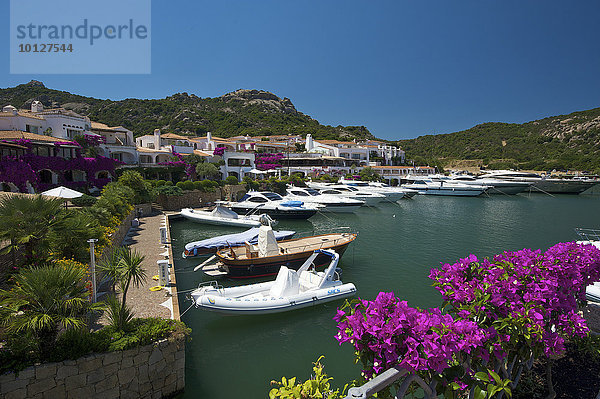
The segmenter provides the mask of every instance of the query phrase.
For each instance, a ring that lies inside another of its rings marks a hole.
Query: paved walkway
[[[147,280],[139,287],[130,287],[127,296],[127,302],[132,308],[136,317],[180,318],[178,308],[173,315],[173,306],[178,307],[175,291],[175,284],[171,284],[163,289],[151,292],[150,288],[160,283],[151,277],[158,275],[157,260],[172,259],[172,252],[169,245],[160,244],[160,228],[165,226],[166,216],[161,214],[139,218],[140,224],[139,228],[131,228],[123,243],[130,246],[138,252],[145,256],[142,266],[146,272]],[[174,276],[171,272],[171,281],[174,282]],[[171,256],[164,256],[168,252]]]

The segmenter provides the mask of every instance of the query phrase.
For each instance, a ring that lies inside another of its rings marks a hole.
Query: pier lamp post
[[[99,240],[95,239],[90,239],[86,241],[90,244],[90,269],[92,284],[92,302],[95,303],[97,302],[96,275],[95,274],[95,243]]]

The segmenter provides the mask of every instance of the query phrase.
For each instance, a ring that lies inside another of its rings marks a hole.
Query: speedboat
[[[287,190],[287,195],[283,198],[292,200],[301,201],[305,203],[313,203],[323,206],[323,211],[347,213],[354,212],[366,203],[360,200],[338,196],[323,194],[312,188],[294,187],[289,187]]]
[[[283,312],[315,305],[353,296],[356,292],[356,286],[351,283],[342,283],[336,271],[340,255],[331,250],[316,250],[304,262],[300,268],[296,271],[283,266],[279,269],[276,279],[272,281],[260,283],[227,288],[222,288],[215,282],[201,285],[191,293],[192,300],[196,307],[206,310],[229,314],[262,314]],[[328,268],[323,272],[316,271],[315,262],[318,256],[324,256],[330,259]]]
[[[294,270],[301,266],[306,259],[316,250],[335,250],[341,257],[349,245],[358,237],[356,233],[345,232],[316,235],[277,241],[270,225],[266,223],[259,228],[259,232],[257,246],[246,242],[240,246],[231,246],[218,250],[215,255],[218,261],[216,264],[207,264],[200,267],[203,272],[211,276],[222,276],[234,279],[240,279],[276,275],[282,265]],[[327,256],[316,256],[315,267],[324,267],[328,261]]]
[[[183,258],[210,254],[214,254],[218,249],[230,246],[238,246],[243,245],[247,242],[251,244],[256,244],[258,240],[259,228],[255,227],[240,233],[222,235],[215,237],[199,241],[191,242],[185,245],[184,251],[182,255]],[[283,231],[273,231],[276,240],[290,239],[295,233],[294,231],[281,230]]]
[[[235,212],[217,204],[217,206],[211,211],[207,211],[197,210],[189,208],[185,208],[181,210],[180,214],[187,219],[195,222],[216,225],[243,227],[257,227],[261,225],[259,220],[261,215],[255,214],[257,215],[240,216]]]
[[[313,204],[306,204],[302,201],[297,201],[287,200],[277,193],[271,192],[262,192],[250,191],[238,202],[220,202],[237,213],[246,215],[262,213],[277,219],[307,219],[316,214],[321,207]]]
[[[516,182],[524,182],[530,184],[539,191],[546,193],[552,193],[579,194],[599,183],[600,181],[596,179],[578,178],[571,179],[567,178],[551,178],[534,173],[528,172],[500,170],[496,171],[490,171],[478,178],[491,178]]]
[[[440,181],[434,181],[429,178],[424,177],[413,180],[408,184],[404,184],[403,187],[416,190],[419,194],[426,195],[451,196],[479,196],[485,192],[490,188],[487,186],[472,186],[459,183]]]
[[[333,195],[343,197],[364,201],[367,206],[374,206],[386,199],[386,196],[378,193],[359,190],[357,188],[335,183],[331,184],[325,183],[306,182],[308,186],[319,190],[321,194]]]

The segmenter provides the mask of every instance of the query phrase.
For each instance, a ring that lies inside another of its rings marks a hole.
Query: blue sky
[[[100,98],[162,98],[177,92],[188,92],[203,97],[214,97],[239,88],[263,89],[291,99],[298,109],[325,124],[365,125],[378,137],[389,139],[410,138],[425,134],[454,132],[487,121],[521,122],[600,106],[600,29],[598,25],[600,2],[584,0],[572,1],[455,0],[387,1],[212,1],[152,0],[152,73],[148,75],[10,75],[7,57],[0,62],[0,87],[12,86],[34,79],[43,81],[47,87]],[[8,55],[8,1],[2,1],[0,11],[5,20],[2,28],[5,38],[0,45],[4,55]]]

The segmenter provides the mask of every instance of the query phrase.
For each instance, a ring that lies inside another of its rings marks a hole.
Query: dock
[[[139,227],[131,227],[122,244],[128,246],[145,256],[142,266],[147,276],[146,280],[138,287],[130,287],[127,296],[127,303],[132,309],[135,317],[156,317],[168,319],[180,320],[180,315],[177,291],[177,287],[173,265],[173,254],[170,236],[170,229],[168,221],[169,215],[162,213],[139,217]],[[152,278],[158,275],[158,260],[169,260],[169,284],[159,289],[159,282]],[[167,233],[167,239],[165,243],[161,243],[160,227],[166,227]]]

